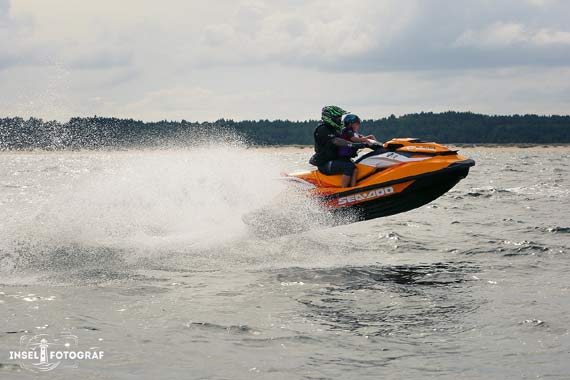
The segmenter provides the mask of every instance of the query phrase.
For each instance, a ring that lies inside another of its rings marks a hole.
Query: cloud
[[[237,16],[229,18],[220,17],[222,22],[206,25],[204,29],[205,33],[204,44],[194,45],[194,50],[199,53],[195,62],[201,65],[252,64],[276,62],[292,65],[311,66],[317,69],[325,69],[336,62],[360,56],[383,47],[412,20],[416,6],[412,1],[407,4],[391,0],[379,2],[363,0],[358,2],[342,1],[333,2],[325,1],[300,2],[294,6],[288,6],[283,2],[269,3],[272,5],[260,5],[256,3],[242,2],[233,13]],[[238,47],[234,54],[230,53]]]
[[[71,68],[84,70],[105,69],[128,66],[132,64],[133,58],[131,51],[124,51],[111,48],[98,48],[94,50],[88,49],[80,52],[76,51],[73,56],[69,57],[68,61]]]
[[[235,35],[235,30],[231,25],[227,24],[215,24],[206,26],[204,32],[204,38],[206,43],[210,46],[215,47],[226,44],[230,43],[233,39]]]
[[[35,15],[36,27],[35,40],[57,51],[58,62],[69,62],[77,67],[104,68],[158,59],[157,54],[178,70],[217,66],[264,64],[273,63],[311,68],[315,70],[362,71],[436,69],[483,67],[505,67],[521,65],[542,65],[557,66],[570,64],[570,51],[550,51],[542,48],[556,45],[567,46],[570,38],[570,29],[563,15],[570,14],[570,3],[551,0],[534,1],[504,0],[498,3],[485,0],[467,1],[434,0],[424,1],[370,0],[350,1],[346,0],[274,1],[270,2],[217,0],[214,8],[198,2],[174,0],[166,8],[152,1],[123,0],[120,5],[103,0],[95,4],[77,6],[62,3],[66,23],[62,24],[54,10],[62,0],[54,0],[47,5],[37,0],[21,0],[18,6]],[[497,56],[488,56],[489,48],[503,49]],[[105,10],[115,6],[116,11],[111,15]],[[88,54],[83,51],[85,46],[93,51]]]
[[[538,7],[543,7],[552,6],[552,5],[557,3],[561,1],[559,0],[526,0],[528,4]]]
[[[532,46],[562,45],[570,45],[570,32],[553,30],[549,28],[544,28],[534,29],[528,28],[521,24],[511,23],[496,23],[478,31],[469,30],[460,35],[456,41],[454,46],[472,46],[486,48],[502,48],[515,45]]]
[[[11,4],[9,0],[0,0],[0,70],[16,65],[32,62],[38,62],[38,56],[33,43],[29,38],[29,30],[31,25],[23,20],[17,21],[11,15]]]
[[[517,43],[521,43],[527,41],[524,35],[524,26],[520,24],[510,24],[496,23],[482,30],[476,32],[472,30],[468,30],[460,35],[455,42],[455,46],[471,46],[484,47],[488,46],[495,47],[502,47],[511,45]]]
[[[570,66],[570,52],[568,45],[570,29],[563,15],[570,13],[570,3],[554,1],[533,1],[505,0],[501,2],[432,0],[428,1],[383,1],[335,2],[317,0],[296,4],[296,8],[283,6],[281,1],[262,6],[246,2],[238,2],[237,17],[218,17],[223,23],[206,25],[204,44],[194,44],[195,57],[187,57],[188,66],[215,66],[275,63],[311,68],[315,70],[344,72],[460,69],[529,66]],[[235,54],[228,53],[237,47]]]
[[[532,42],[538,45],[570,45],[570,31],[560,31],[554,30],[547,28],[542,28],[535,33],[531,38],[531,42]]]
[[[457,108],[496,112],[524,112],[528,109],[567,112],[561,101],[568,93],[569,84],[562,78],[556,83],[550,80],[570,68],[570,27],[566,19],[570,11],[570,2],[559,0],[358,0],[217,0],[213,2],[190,0],[171,0],[165,3],[152,0],[107,0],[76,2],[65,0],[0,0],[0,114],[13,114],[23,109],[32,114],[39,94],[45,94],[46,84],[65,93],[65,107],[42,99],[41,114],[49,115],[52,109],[59,109],[57,116],[95,113],[150,118],[215,119],[219,117],[247,118],[308,117],[324,103],[360,104],[370,116],[425,109]],[[526,92],[541,94],[534,107],[524,96],[516,96],[504,89],[520,89],[523,83]],[[541,88],[541,82],[552,84],[550,89]],[[493,97],[485,92],[485,88],[493,90]],[[535,82],[527,81],[530,72]],[[45,99],[62,99],[46,95]]]
[[[5,28],[6,26],[10,21],[10,0],[0,0],[0,28]]]

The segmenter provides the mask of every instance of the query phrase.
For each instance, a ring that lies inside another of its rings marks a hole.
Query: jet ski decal
[[[408,181],[408,182],[396,184],[354,193],[339,193],[332,195],[328,195],[334,197],[325,201],[325,204],[329,207],[336,208],[359,204],[360,203],[370,201],[376,199],[381,198],[400,193],[408,187],[414,181]]]
[[[367,192],[358,193],[344,197],[340,197],[338,200],[338,205],[342,205],[354,203],[365,200],[368,200],[381,197],[387,195],[394,193],[394,187],[388,187],[386,188],[382,188],[374,190]]]

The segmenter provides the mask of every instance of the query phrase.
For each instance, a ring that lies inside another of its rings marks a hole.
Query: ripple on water
[[[296,281],[311,284],[318,283],[317,287],[306,287],[295,299],[305,307],[303,317],[326,326],[332,330],[349,331],[358,335],[369,336],[430,334],[436,331],[464,328],[456,321],[479,306],[468,297],[464,297],[465,285],[459,285],[469,280],[465,274],[479,271],[478,267],[468,262],[456,264],[441,263],[420,265],[405,265],[382,267],[376,266],[286,271],[277,274],[277,280],[288,282]]]

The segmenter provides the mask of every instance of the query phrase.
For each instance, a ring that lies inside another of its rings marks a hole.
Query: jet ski
[[[355,162],[358,170],[356,187],[341,188],[341,175],[325,175],[316,170],[289,174],[285,175],[284,179],[300,187],[321,204],[323,208],[333,213],[352,216],[351,222],[374,219],[404,212],[420,207],[431,202],[447,192],[468,175],[470,168],[475,165],[474,160],[459,155],[457,151],[432,142],[427,142],[414,138],[397,138],[382,144],[375,141],[369,141],[372,151],[358,158]]]

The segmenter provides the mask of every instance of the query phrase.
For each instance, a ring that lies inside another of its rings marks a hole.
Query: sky
[[[110,116],[149,120],[173,120],[212,121],[220,118],[245,119],[318,119],[323,105],[336,104],[367,119],[424,111],[437,112],[451,110],[495,114],[569,114],[570,101],[570,1],[564,0],[216,0],[205,1],[185,0],[0,0],[0,117],[17,116],[64,120],[74,116]]]

